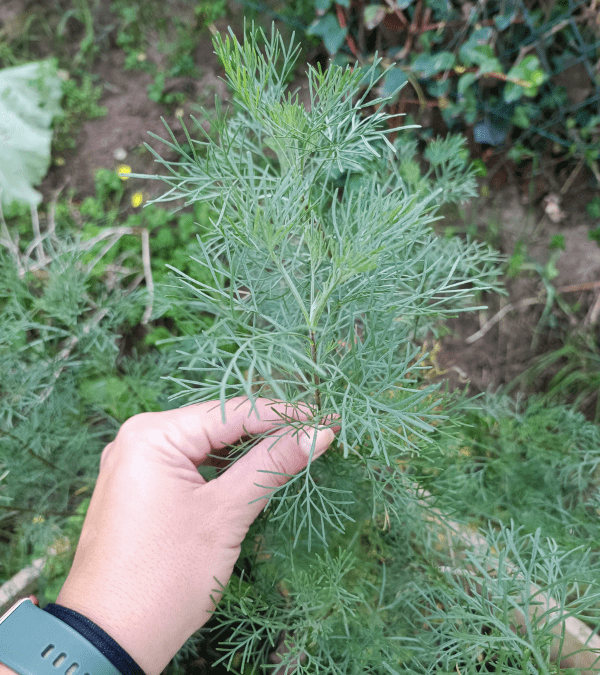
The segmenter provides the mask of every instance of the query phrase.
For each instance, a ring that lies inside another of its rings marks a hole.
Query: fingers
[[[316,428],[307,426],[303,429],[288,427],[276,431],[259,443],[214,481],[218,483],[221,494],[229,495],[228,501],[237,517],[243,519],[245,528],[249,526],[268,502],[268,498],[272,491],[286,482],[290,476],[297,474],[306,467],[308,463],[324,453],[334,439],[334,432],[329,428]]]
[[[310,419],[310,409],[306,406],[294,406],[261,398],[253,403],[244,397],[236,397],[225,402],[225,422],[220,401],[212,401],[163,412],[137,415],[127,420],[121,429],[120,434],[131,434],[132,438],[148,441],[159,435],[180,451],[197,466],[202,463],[211,452],[237,443],[243,436],[263,434],[292,420],[303,421]]]

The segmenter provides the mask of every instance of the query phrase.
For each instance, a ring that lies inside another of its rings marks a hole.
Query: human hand
[[[284,405],[259,398],[253,410],[249,400],[240,397],[226,402],[226,424],[222,422],[220,403],[214,401],[170,411],[137,415],[127,420],[102,454],[100,470],[75,556],[73,566],[56,602],[89,618],[115,639],[149,675],[160,673],[187,638],[207,621],[218,597],[217,588],[227,583],[240,552],[240,546],[248,528],[266,504],[269,491],[285,483],[287,475],[296,474],[307,465],[311,451],[313,459],[325,451],[335,436],[331,429],[282,427],[282,419],[305,421],[307,416]],[[206,482],[196,469],[212,452],[237,443],[242,436],[266,433],[275,430],[215,479]]]

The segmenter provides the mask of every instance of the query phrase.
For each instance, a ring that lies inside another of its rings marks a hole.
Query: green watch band
[[[121,675],[109,660],[79,633],[60,620],[35,606],[28,598],[15,603],[0,619],[0,662],[11,668],[21,675]]]

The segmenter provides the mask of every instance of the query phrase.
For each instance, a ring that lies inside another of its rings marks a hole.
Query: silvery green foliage
[[[216,317],[215,324],[182,349],[187,364],[177,382],[189,402],[240,395],[278,398],[311,409],[313,426],[337,417],[338,441],[324,456],[272,494],[269,505],[246,539],[237,573],[226,589],[217,615],[225,633],[221,646],[227,666],[242,673],[274,669],[273,652],[278,648],[282,672],[329,673],[477,673],[483,658],[504,673],[550,673],[550,622],[537,621],[523,638],[511,630],[510,608],[528,605],[527,583],[533,582],[556,589],[574,614],[577,602],[594,612],[599,595],[585,589],[571,607],[565,599],[581,577],[554,541],[510,527],[488,532],[489,548],[468,553],[469,574],[449,569],[458,559],[441,550],[446,517],[434,510],[419,483],[434,469],[429,463],[452,434],[442,425],[444,400],[422,375],[426,364],[417,342],[446,316],[472,308],[478,293],[495,286],[498,256],[485,245],[437,236],[433,228],[439,204],[471,197],[476,188],[459,139],[451,137],[431,143],[425,152],[426,170],[421,170],[409,131],[395,128],[374,93],[378,63],[370,69],[308,69],[310,104],[307,110],[286,87],[298,49],[251,30],[242,45],[234,36],[214,40],[234,96],[235,115],[218,119],[209,134],[194,120],[202,139],[180,144],[173,133],[165,143],[178,157],[168,160],[153,151],[168,175],[150,176],[169,185],[161,200],[209,201],[217,216],[198,244],[196,277],[173,270],[173,284],[165,290],[173,304]],[[498,558],[496,576],[485,564],[491,550]],[[476,598],[478,584],[490,591]]]
[[[376,69],[308,69],[310,104],[308,111],[285,85],[298,51],[275,34],[270,40],[250,31],[243,45],[233,36],[214,40],[235,98],[235,116],[216,123],[217,138],[189,139],[186,150],[174,139],[164,142],[180,156],[173,162],[154,154],[170,173],[156,177],[171,187],[160,199],[208,200],[217,212],[212,231],[199,242],[197,261],[200,280],[174,270],[177,283],[198,312],[207,312],[217,317],[213,327],[199,335],[179,384],[190,402],[241,395],[274,397],[312,408],[315,424],[334,415],[341,420],[337,453],[374,477],[408,452],[419,454],[437,416],[435,386],[423,386],[418,379],[423,360],[414,341],[446,316],[468,307],[475,294],[494,285],[498,256],[485,245],[438,237],[432,230],[438,204],[445,199],[459,200],[474,194],[474,179],[461,154],[461,143],[454,138],[433,143],[429,149],[430,171],[424,176],[411,170],[415,147],[402,141],[409,131],[394,130],[381,98],[372,100]],[[293,523],[299,538],[304,529],[326,542],[328,527],[342,529],[353,501],[352,490],[340,490],[331,478],[317,484],[308,468],[273,496],[274,516]],[[373,481],[372,501],[378,499],[388,473]],[[393,130],[399,136],[393,143],[387,138]]]

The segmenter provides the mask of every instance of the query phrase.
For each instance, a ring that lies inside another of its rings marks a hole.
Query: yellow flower
[[[32,521],[35,524],[40,524],[46,521],[44,517],[40,515],[35,515]]]
[[[131,167],[127,165],[120,165],[117,170],[117,173],[122,180],[126,180],[130,177],[129,176],[123,174],[130,174],[131,172]]]
[[[60,166],[64,166],[65,164],[65,159],[62,157],[56,157],[55,160],[55,165]]]
[[[71,548],[71,543],[68,537],[60,537],[48,548],[48,552],[52,555],[58,556],[67,553]]]
[[[131,203],[134,208],[138,207],[142,204],[144,200],[144,196],[142,192],[135,192],[131,197]]]

